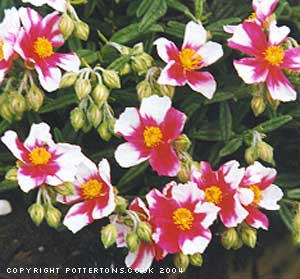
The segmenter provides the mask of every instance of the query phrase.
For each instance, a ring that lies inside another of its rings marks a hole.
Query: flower
[[[57,12],[52,13],[43,18],[35,11],[29,8],[20,8],[19,11],[20,18],[23,25],[21,29],[15,49],[26,62],[28,68],[37,70],[39,80],[42,86],[46,91],[51,92],[58,89],[62,74],[60,68],[65,69],[63,70],[75,72],[79,71],[80,61],[78,57],[74,52],[63,54],[54,52],[54,48],[62,46],[65,43],[59,27],[60,18]]]
[[[75,194],[68,196],[59,196],[58,201],[68,204],[74,204],[67,213],[64,219],[63,224],[74,233],[77,232],[87,225],[92,223],[95,220],[103,218],[107,216],[113,212],[115,208],[115,203],[114,199],[115,197],[111,183],[110,170],[110,166],[107,160],[103,159],[99,164],[97,169],[96,165],[88,159],[86,157],[78,167],[74,184],[75,188]]]
[[[55,144],[50,133],[50,128],[46,123],[32,124],[29,135],[24,143],[20,142],[16,133],[10,130],[5,132],[4,136],[1,139],[2,141],[19,161],[18,162],[18,168],[17,179],[21,188],[25,193],[44,184],[48,184],[54,186],[67,182],[73,181],[76,171],[76,165],[79,164],[82,159],[81,149],[77,146],[63,143]]]
[[[199,189],[195,183],[189,182],[185,184],[178,184],[168,185],[166,190],[162,193],[156,189],[151,190],[146,196],[147,201],[149,205],[150,217],[153,221],[154,225],[154,229],[153,238],[157,245],[164,249],[169,253],[182,253],[186,255],[192,255],[196,253],[203,253],[210,241],[212,236],[209,228],[216,219],[219,208],[213,204],[204,201],[205,195],[203,191]]]
[[[292,48],[285,50],[281,43],[286,39],[289,32],[290,32],[289,28],[285,26],[277,28],[275,20],[270,25],[267,40],[265,33],[258,25],[253,22],[245,22],[236,28],[232,38],[228,40],[229,47],[243,52],[253,57],[250,58],[245,58],[234,61],[234,65],[239,75],[245,83],[249,84],[266,82],[267,87],[272,99],[279,100],[284,102],[291,101],[296,99],[296,92],[292,85],[285,76],[282,70],[286,69],[294,71],[300,70],[300,48]]]
[[[154,259],[159,260],[163,259],[168,253],[162,249],[153,242],[149,242],[141,241],[141,242],[137,251],[133,252],[130,251],[125,259],[126,266],[133,269],[143,273],[149,269]],[[126,235],[131,232],[131,228],[125,224],[114,215],[110,217],[112,223],[116,225],[117,231],[118,232],[117,239],[117,247],[126,247]],[[135,198],[132,202],[128,209],[136,214],[140,217],[141,221],[147,221],[151,223],[149,211],[143,201],[139,198]]]
[[[65,0],[22,0],[22,2],[27,3],[29,3],[35,6],[39,6],[38,7],[43,5],[46,4],[53,8],[54,9],[60,12],[64,12],[66,11],[67,1]]]
[[[5,15],[3,20],[0,26],[0,83],[2,82],[5,76],[8,72],[12,64],[12,62],[16,55],[14,50],[14,46],[16,42],[20,29],[20,22],[18,12],[14,6],[13,8],[4,10]]]
[[[12,209],[10,203],[6,200],[0,199],[0,216],[2,215],[6,215],[12,212]]]
[[[143,99],[139,110],[135,108],[126,108],[117,121],[115,125],[115,132],[123,136],[129,142],[119,145],[115,153],[115,157],[120,166],[127,168],[138,164],[149,159],[151,167],[160,175],[173,176],[177,174],[180,168],[180,162],[172,145],[172,143],[182,132],[186,117],[183,113],[171,107],[171,100],[167,97],[159,97],[155,95]]]
[[[268,210],[277,210],[281,207],[277,203],[283,196],[282,190],[277,186],[273,184],[276,176],[276,170],[272,168],[268,168],[264,166],[258,162],[256,162],[248,167],[247,168],[244,177],[240,185],[241,189],[246,189],[252,191],[253,195],[253,199],[250,202],[244,199],[244,193],[246,192],[241,192],[240,196],[241,200],[249,214],[246,218],[246,222],[251,226],[257,229],[260,228],[267,230],[269,226],[269,222],[267,216],[261,212],[260,213],[259,207]]]
[[[191,180],[197,184],[199,188],[203,190],[205,194],[205,201],[212,203],[220,209],[219,214],[221,220],[225,227],[235,227],[243,221],[248,214],[247,210],[242,206],[239,197],[238,188],[244,174],[244,169],[239,167],[239,163],[232,160],[222,165],[218,171],[213,171],[209,163],[205,162],[200,162],[200,169],[192,168],[191,173]],[[245,193],[245,198],[253,199],[251,193]]]
[[[223,54],[222,46],[219,44],[211,41],[207,42],[207,32],[204,28],[201,23],[196,23],[191,21],[186,25],[184,41],[180,52],[174,43],[164,38],[157,39],[154,43],[157,47],[157,51],[162,60],[167,63],[167,66],[163,69],[157,83],[175,86],[183,86],[187,83],[193,90],[202,94],[211,100],[216,89],[216,83],[214,77],[208,72],[198,72],[197,70],[210,65],[217,61]]]

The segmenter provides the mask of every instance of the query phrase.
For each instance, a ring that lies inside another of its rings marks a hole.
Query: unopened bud
[[[126,211],[128,204],[128,202],[124,197],[120,196],[116,196],[115,199],[116,208],[115,206],[115,212],[120,213],[122,213]]]
[[[92,93],[92,96],[95,102],[100,105],[101,103],[101,105],[105,102],[106,102],[109,96],[110,91],[109,90],[104,84],[97,84]]]
[[[132,49],[132,55],[139,55],[143,53],[144,53],[144,49],[143,44],[142,42],[135,44]]]
[[[89,25],[82,21],[76,21],[75,24],[74,35],[81,40],[86,41],[88,39],[90,31]]]
[[[117,72],[113,70],[104,70],[102,73],[103,78],[104,82],[108,87],[112,89],[117,88],[121,88],[121,84],[119,76]]]
[[[45,210],[43,206],[40,204],[37,203],[33,204],[29,207],[28,212],[33,222],[38,226],[40,225],[44,218],[45,214]]]
[[[115,225],[113,224],[109,224],[102,228],[101,233],[101,240],[103,244],[106,249],[113,245],[116,241],[117,237],[117,230]]]
[[[175,254],[173,261],[175,266],[179,269],[180,269],[184,272],[186,271],[189,265],[189,256],[185,255],[181,253],[179,254]]]
[[[92,124],[94,128],[97,128],[101,122],[102,120],[102,112],[98,107],[96,104],[91,104],[88,109],[87,112],[87,118],[90,124]]]
[[[32,111],[38,112],[41,107],[43,104],[45,96],[44,92],[41,89],[34,85],[32,85],[29,91],[26,96],[27,100],[27,102],[30,108],[34,110]]]
[[[248,164],[252,164],[257,160],[258,156],[256,149],[254,147],[250,147],[245,150],[245,159]]]
[[[59,27],[62,34],[63,34],[64,38],[64,39],[68,39],[71,34],[73,33],[74,27],[74,23],[71,17],[65,13],[65,14],[62,15]]]
[[[173,98],[175,91],[175,87],[170,85],[167,85],[159,84],[159,90],[162,95],[165,96],[169,97],[171,99]]]
[[[190,148],[191,144],[191,142],[187,136],[186,134],[181,134],[173,143],[174,146],[176,151],[186,151]]]
[[[233,250],[237,250],[241,248],[243,246],[243,242],[241,238],[239,237],[237,241],[236,242],[232,247]]]
[[[92,89],[91,83],[90,80],[81,78],[77,80],[75,84],[75,91],[77,96],[79,100],[81,100],[89,95]]]
[[[77,131],[81,129],[85,124],[85,115],[83,111],[79,108],[77,107],[73,109],[70,114],[70,120],[73,127],[75,131]]]
[[[151,242],[152,240],[152,229],[150,224],[146,222],[139,222],[136,233],[137,233],[138,237],[142,240],[146,242]]]
[[[23,95],[16,93],[12,93],[9,97],[10,106],[12,111],[17,114],[22,114],[26,109],[26,101]]]
[[[98,128],[97,130],[99,135],[100,135],[100,136],[104,141],[108,141],[110,140],[112,135],[109,130],[108,122],[102,122]]]
[[[257,116],[263,113],[266,107],[265,100],[264,102],[264,97],[262,96],[253,96],[252,100],[251,101],[251,106],[252,110],[255,115],[256,116]]]
[[[198,267],[201,267],[203,263],[203,259],[201,254],[200,253],[196,253],[194,254],[190,256],[189,255],[189,260],[190,264]]]
[[[140,245],[140,240],[138,236],[135,232],[131,232],[127,234],[126,238],[126,242],[128,249],[132,252],[133,252],[137,251]]]
[[[221,242],[223,247],[228,250],[232,248],[236,245],[239,240],[239,236],[238,233],[235,228],[228,228],[222,233],[221,238]]]
[[[69,182],[65,182],[61,184],[54,187],[53,187],[56,192],[64,196],[73,195],[74,193],[74,187],[73,183]]]
[[[60,81],[59,87],[61,88],[65,88],[73,86],[77,79],[78,74],[74,72],[66,72],[62,77]]]
[[[151,56],[145,53],[142,54],[137,56],[132,59],[132,63],[131,64],[132,70],[138,74],[138,75],[142,75],[145,74],[152,65],[153,59]]]
[[[258,143],[257,142],[256,148],[257,146],[257,153],[259,157],[260,158],[264,161],[270,163],[274,163],[273,156],[273,149],[270,145],[263,141],[262,141]]]
[[[8,101],[5,101],[1,104],[0,109],[0,114],[2,118],[9,122],[12,122],[14,118],[14,114],[12,110],[11,109],[10,105]]]
[[[46,212],[45,217],[48,225],[53,228],[57,228],[60,224],[61,220],[61,216],[62,216],[61,212],[56,208],[51,205],[47,205],[49,206],[46,206]]]
[[[280,105],[280,101],[278,100],[274,100],[268,90],[266,95],[267,99],[267,100],[269,104],[272,108],[273,110],[277,110],[278,106]]]
[[[256,244],[257,238],[257,233],[256,229],[253,228],[248,226],[243,226],[242,228],[241,237],[244,244],[252,248],[254,248]]]
[[[9,169],[6,173],[5,176],[5,180],[12,181],[17,181],[17,175],[18,169],[14,167],[14,168]]]
[[[129,63],[125,63],[119,70],[119,74],[122,76],[129,74],[131,71],[131,67]]]
[[[152,95],[152,89],[150,83],[146,80],[142,80],[144,81],[139,82],[136,87],[138,98],[140,101],[144,98],[146,98]]]
[[[134,225],[134,221],[130,218],[125,218],[123,222],[124,222],[125,225],[132,228]]]
[[[177,174],[178,179],[182,182],[184,183],[190,180],[190,166],[189,164],[184,162],[180,162],[180,169],[178,173]]]

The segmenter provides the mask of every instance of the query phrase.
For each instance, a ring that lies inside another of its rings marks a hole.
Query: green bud
[[[272,108],[272,109],[276,111],[279,105],[280,105],[280,101],[278,100],[274,100],[268,90],[266,95],[267,99],[267,100],[269,104]]]
[[[171,100],[173,97],[175,92],[175,88],[174,86],[159,84],[159,90],[162,95],[165,96],[169,97]]]
[[[85,124],[85,115],[83,111],[78,107],[77,107],[73,109],[70,114],[70,120],[73,127],[75,131],[77,131],[81,129]]]
[[[121,55],[130,55],[131,51],[132,50],[128,47],[122,45],[118,45],[121,46],[119,48],[119,52],[120,50]]]
[[[98,130],[97,128],[98,133],[103,140],[105,141],[109,141],[110,140],[112,135],[109,130],[109,126],[108,122],[102,122],[98,128]]]
[[[108,128],[112,135],[113,133],[114,135],[114,129],[116,121],[116,119],[114,118],[110,118],[108,121]]]
[[[174,259],[173,257],[173,262],[176,267],[180,269],[184,272],[186,271],[189,265],[189,256],[185,255],[181,253],[179,254],[175,254]]]
[[[239,241],[239,237],[238,233],[235,228],[227,228],[221,235],[221,242],[223,247],[228,250],[234,247]]]
[[[102,112],[98,107],[96,104],[90,104],[90,105],[87,111],[87,118],[90,124],[92,124],[94,128],[97,128],[101,122],[102,120]]]
[[[133,47],[132,51],[132,55],[139,55],[144,53],[144,50],[143,43],[142,42],[135,44]]]
[[[9,97],[10,107],[13,112],[17,114],[22,114],[26,109],[26,101],[23,95],[16,93],[12,93]]]
[[[245,150],[245,159],[248,164],[252,164],[258,159],[258,155],[256,149],[254,147],[250,147]]]
[[[104,70],[102,73],[103,78],[104,82],[108,87],[112,89],[117,88],[121,88],[121,84],[119,76],[117,72],[113,70]]]
[[[133,58],[131,64],[132,70],[138,74],[139,76],[145,74],[152,65],[153,59],[151,56],[145,53],[142,54],[137,56]]]
[[[123,222],[124,222],[125,225],[132,228],[134,225],[134,223],[132,219],[130,218],[125,218]]]
[[[113,245],[116,241],[117,237],[117,230],[115,225],[113,224],[109,224],[105,226],[104,226],[101,231],[101,240],[103,244],[106,249]]]
[[[77,96],[79,100],[81,100],[88,96],[92,90],[92,88],[90,80],[81,78],[77,80],[75,84],[75,91]]]
[[[131,71],[131,67],[129,63],[125,63],[119,70],[119,74],[122,76],[129,74]]]
[[[232,247],[232,249],[236,250],[240,249],[243,245],[243,242],[241,238],[239,237],[237,241],[236,242]]]
[[[100,105],[101,103],[101,105],[105,102],[106,102],[109,96],[110,92],[108,88],[103,84],[97,84],[92,93],[92,96],[95,102]]]
[[[76,21],[75,24],[74,35],[81,40],[86,41],[88,39],[90,31],[89,25],[82,21]]]
[[[61,32],[66,40],[67,39],[68,39],[73,32],[74,28],[74,23],[71,17],[65,13],[65,14],[62,15],[59,27]]]
[[[152,95],[152,89],[150,83],[146,80],[142,80],[144,81],[139,82],[136,87],[138,98],[140,101],[144,98],[148,97]]]
[[[131,232],[127,234],[126,238],[126,242],[128,249],[132,252],[133,252],[137,251],[140,245],[140,240],[138,236],[135,232]]]
[[[252,100],[251,101],[251,107],[253,112],[255,116],[257,116],[261,114],[265,111],[266,105],[263,96],[253,96]]]
[[[150,224],[146,222],[139,222],[136,232],[139,238],[142,240],[146,242],[151,242],[152,240],[152,228]]]
[[[60,81],[59,87],[61,88],[65,88],[73,86],[77,79],[78,74],[74,72],[66,72],[62,77]]]
[[[28,212],[33,222],[38,226],[40,225],[43,220],[45,216],[45,212],[44,208],[41,204],[35,203],[36,204],[32,204],[28,209]]]
[[[18,169],[15,167],[14,167],[10,169],[6,172],[5,176],[5,180],[12,181],[17,181],[17,175]]]
[[[28,92],[27,91],[26,99],[29,106],[29,107],[33,109],[33,111],[38,112],[41,107],[43,104],[45,95],[43,91],[41,89],[34,85],[33,84]]]
[[[176,151],[186,151],[190,148],[191,144],[191,142],[186,134],[181,134],[173,143],[174,146]]]
[[[62,216],[61,212],[56,208],[51,205],[47,205],[46,208],[46,212],[45,217],[48,225],[53,228],[57,228],[60,224],[61,220],[61,216]]]
[[[69,182],[65,182],[61,184],[54,187],[53,188],[56,192],[64,196],[73,195],[74,193],[74,187],[73,183]]]
[[[257,146],[257,153],[259,157],[260,158],[264,161],[269,163],[273,163],[274,162],[273,155],[273,149],[270,145],[263,141],[262,141],[258,143],[257,142],[256,148]]]
[[[300,210],[299,205],[298,203],[295,207],[295,213],[293,217],[293,223],[292,221],[293,228],[292,235],[293,239],[293,243],[298,246],[300,245]]]
[[[9,122],[12,122],[14,118],[14,115],[12,110],[11,109],[10,105],[8,101],[5,101],[1,104],[0,109],[0,114],[2,118]]]
[[[180,169],[178,173],[177,174],[178,179],[182,182],[184,183],[190,180],[190,165],[188,163],[184,162],[180,162]]]
[[[201,267],[203,263],[203,259],[201,254],[200,253],[196,253],[194,254],[190,256],[189,255],[189,260],[190,264],[198,267]]]
[[[115,199],[116,208],[115,206],[115,212],[120,213],[122,213],[126,211],[128,204],[128,202],[124,197],[120,196],[116,196]]]
[[[245,225],[245,226],[242,227],[241,237],[244,244],[252,248],[254,248],[256,244],[257,238],[257,233],[256,229],[253,228]]]

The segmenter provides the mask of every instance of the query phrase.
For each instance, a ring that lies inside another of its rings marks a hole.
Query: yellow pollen
[[[161,129],[159,127],[151,126],[149,127],[145,127],[145,129],[143,133],[145,145],[150,148],[158,146],[162,141],[163,136],[162,133]]]
[[[1,61],[4,57],[3,49],[4,43],[4,41],[0,39],[0,59]]]
[[[101,196],[103,185],[102,183],[95,179],[90,179],[85,183],[79,186],[82,188],[82,197],[86,200],[95,198]]]
[[[195,50],[188,48],[184,48],[179,54],[180,61],[184,70],[188,71],[197,69],[200,67],[200,63],[202,59],[201,55],[199,55]]]
[[[190,230],[192,226],[194,219],[194,218],[191,211],[185,208],[177,208],[173,213],[173,219],[174,223],[177,227],[179,229],[183,231]]]
[[[254,21],[256,18],[256,13],[254,12],[253,11],[250,15],[245,21],[250,22]]]
[[[205,189],[205,193],[206,201],[209,202],[214,203],[215,205],[219,204],[222,200],[223,198],[221,189],[218,187],[213,185]]]
[[[284,57],[284,49],[280,46],[271,46],[267,48],[263,53],[265,60],[271,64],[271,65],[275,66],[279,66],[283,63]]]
[[[256,185],[252,185],[248,187],[251,189],[249,190],[252,190],[254,194],[254,196],[253,203],[255,204],[259,204],[259,203],[261,200],[262,196],[262,192],[258,186]]]
[[[36,41],[34,43],[34,52],[41,58],[45,58],[50,57],[53,53],[53,46],[52,44],[47,38],[43,37],[38,37]]]
[[[32,150],[29,155],[30,161],[35,165],[43,165],[48,163],[48,162],[51,158],[52,157],[50,153],[43,147],[37,147]]]

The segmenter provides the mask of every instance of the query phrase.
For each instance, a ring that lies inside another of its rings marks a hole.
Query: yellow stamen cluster
[[[223,198],[222,194],[222,190],[218,187],[213,185],[205,189],[205,197],[207,202],[210,202],[215,204],[215,205],[219,204],[222,200]]]
[[[0,39],[0,59],[1,61],[4,57],[3,46],[4,48],[4,41]]]
[[[47,38],[43,37],[38,37],[34,43],[34,52],[41,58],[45,58],[50,57],[53,53],[53,46],[52,44]]]
[[[158,146],[162,141],[163,135],[161,130],[159,127],[151,126],[147,126],[149,127],[145,127],[145,129],[143,133],[145,145],[150,148],[152,148]]]
[[[42,147],[38,147],[36,148],[35,148],[30,152],[29,157],[30,161],[35,165],[43,165],[48,163],[52,156],[51,155],[46,149],[47,148]]]
[[[95,179],[90,179],[85,183],[79,186],[82,188],[82,197],[86,200],[95,198],[101,196],[103,185],[102,183]]]
[[[255,204],[259,204],[261,200],[263,192],[262,194],[262,192],[258,186],[256,185],[253,185],[249,186],[249,189],[253,191],[254,195],[253,203]]]
[[[263,53],[264,57],[267,62],[274,66],[279,66],[283,63],[284,57],[284,51],[283,47],[279,46],[269,46]]]
[[[191,211],[189,209],[185,208],[177,208],[173,213],[173,219],[174,223],[177,227],[179,229],[183,231],[190,230],[192,226],[194,219],[194,218]]]
[[[184,70],[189,71],[198,69],[200,66],[200,65],[202,58],[200,54],[198,54],[195,50],[188,48],[184,48],[179,54],[180,61]]]

